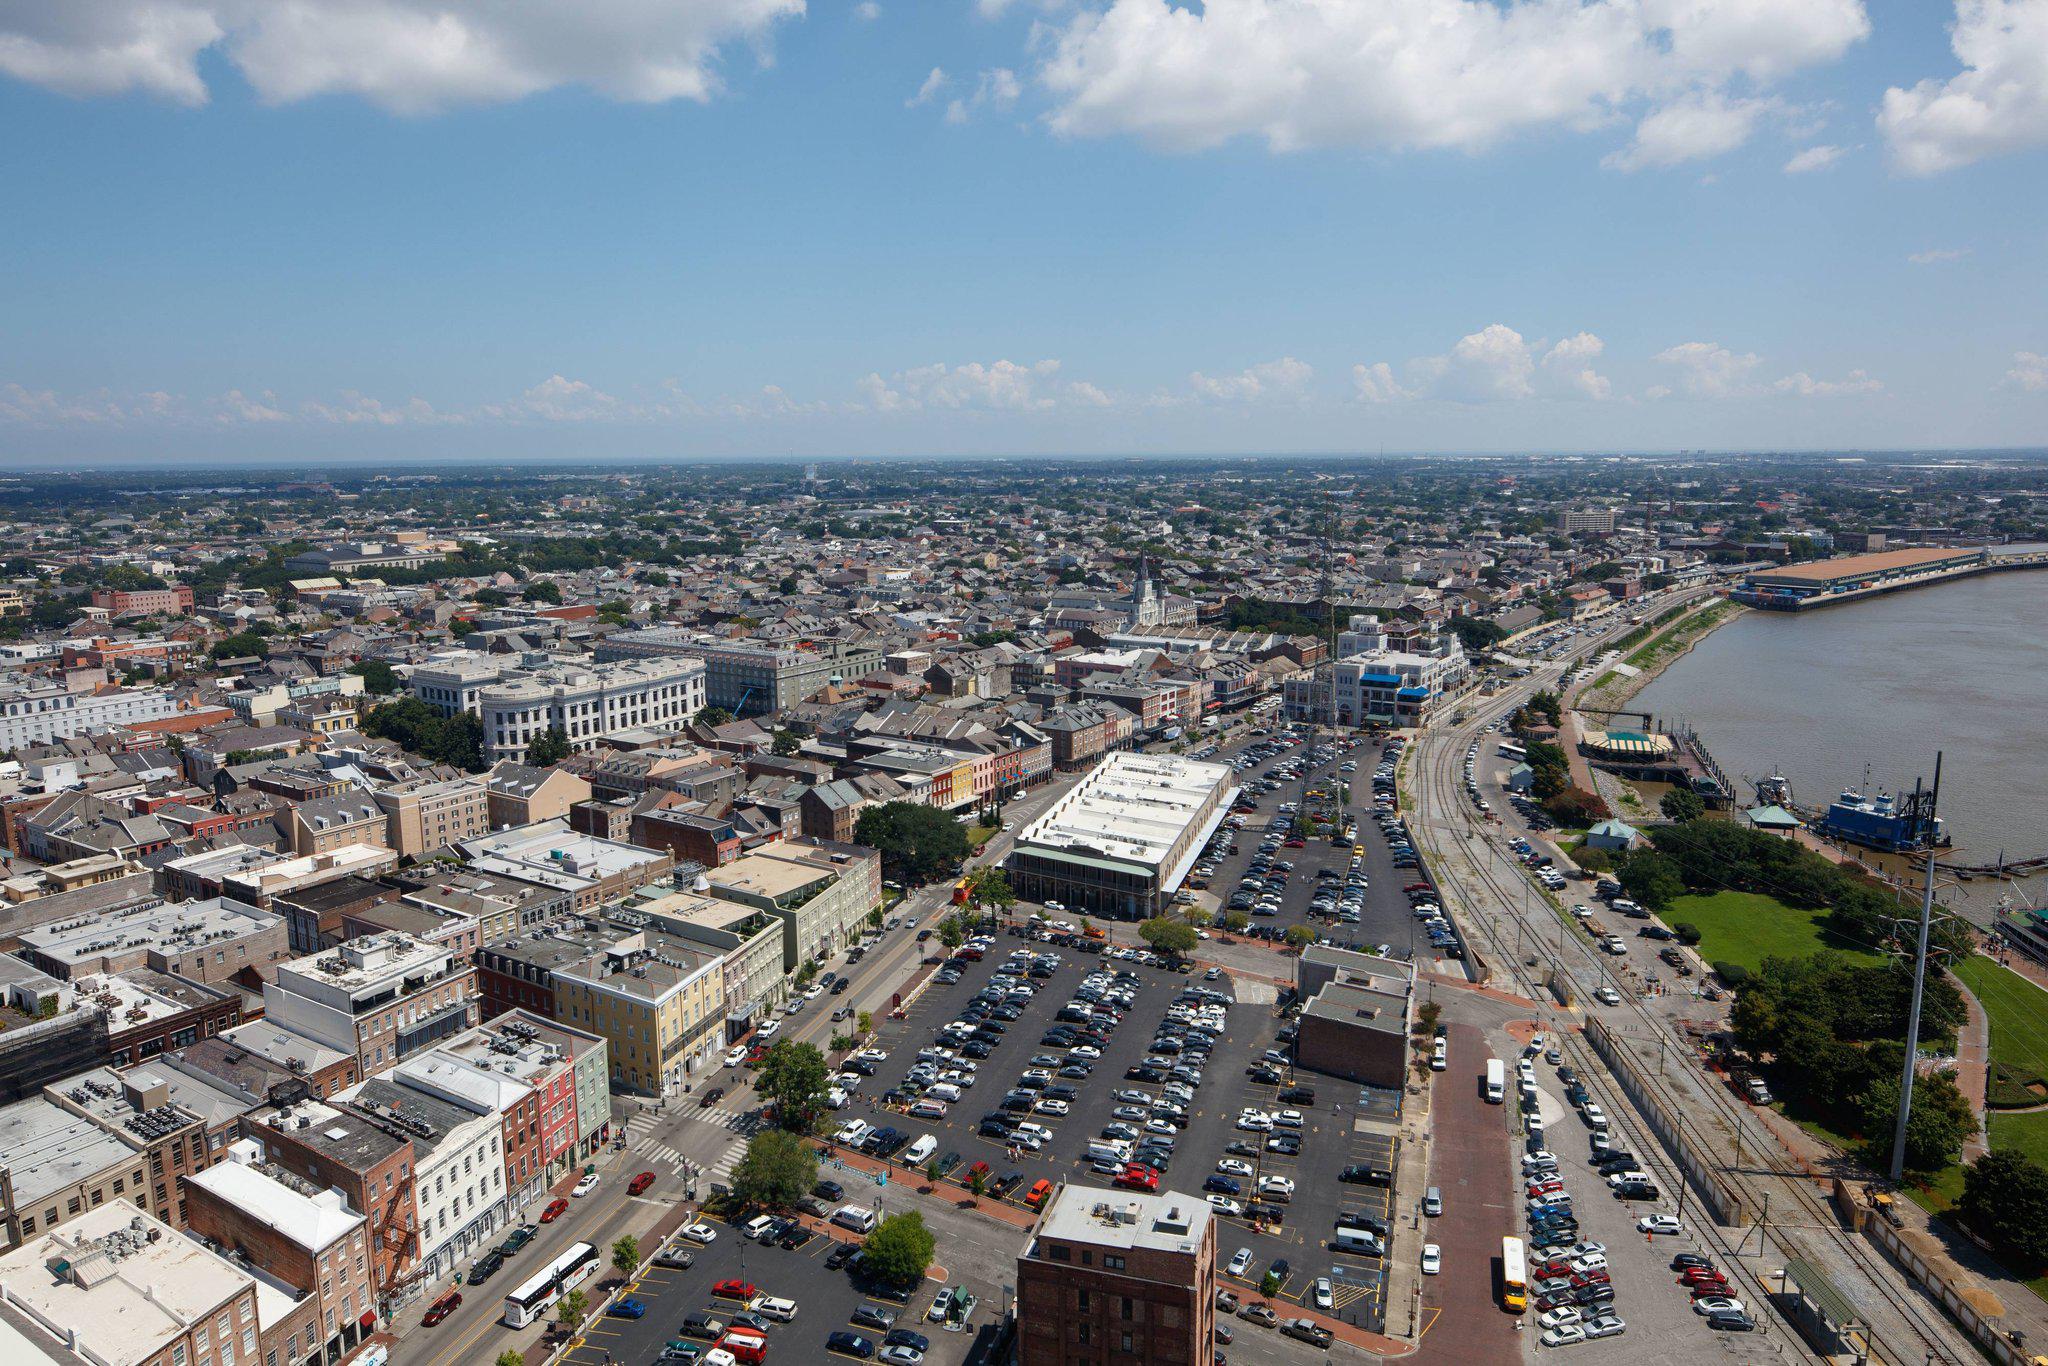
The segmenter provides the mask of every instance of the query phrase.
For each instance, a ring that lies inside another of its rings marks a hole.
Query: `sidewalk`
[[[1988,1117],[1986,1110],[1989,1052],[1989,1020],[1981,1004],[1968,989],[1957,982],[1957,989],[1966,1007],[1966,1020],[1958,1032],[1958,1048],[1954,1074],[1956,1084],[1968,1100],[1978,1124],[1978,1134],[1963,1145],[1962,1160],[1967,1165],[1988,1152]]]

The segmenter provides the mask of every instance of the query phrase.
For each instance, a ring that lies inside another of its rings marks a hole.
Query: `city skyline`
[[[17,203],[0,236],[17,268],[0,287],[0,457],[13,464],[152,459],[671,458],[1298,452],[2029,447],[2048,426],[2047,250],[2038,233],[2048,129],[2048,2],[1717,4],[1308,4],[1236,0],[1189,12],[1150,1],[987,0],[945,8],[714,0],[678,12],[596,3],[567,25],[546,5],[453,19],[413,0],[252,8],[229,0],[105,0],[54,11],[0,5],[0,114],[17,133],[2,156]]]

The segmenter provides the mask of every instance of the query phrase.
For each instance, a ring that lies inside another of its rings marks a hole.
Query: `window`
[[[1127,1322],[1133,1318],[1133,1301],[1128,1297],[1121,1297],[1120,1306],[1120,1317]]]
[[[1133,1352],[1133,1334],[1126,1332],[1121,1334],[1121,1343],[1120,1350],[1125,1353],[1129,1353]]]
[[[1119,1255],[1106,1254],[1104,1260],[1105,1269],[1122,1270],[1125,1266],[1125,1259]]]
[[[36,1220],[34,1216],[28,1216],[22,1220],[22,1231],[24,1236],[33,1235],[36,1230]]]

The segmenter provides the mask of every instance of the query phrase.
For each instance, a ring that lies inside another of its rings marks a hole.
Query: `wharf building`
[[[1771,610],[1795,611],[1874,595],[1980,570],[1989,563],[1988,553],[1980,548],[1930,548],[1891,550],[1753,570],[1742,577],[1729,595],[1740,604]]]
[[[1209,838],[1228,812],[1236,791],[1230,766],[1163,755],[1121,752],[1109,756],[1021,832],[1004,867],[1019,898],[1040,903],[1057,901],[1070,910],[1128,920],[1149,918],[1168,905]]]

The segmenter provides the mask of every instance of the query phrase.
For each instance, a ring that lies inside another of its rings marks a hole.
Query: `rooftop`
[[[1118,752],[1107,757],[1077,785],[1022,831],[1017,848],[1093,852],[1147,865],[1162,865],[1179,839],[1219,791],[1228,786],[1234,770],[1225,765],[1184,759],[1176,756]]]
[[[208,944],[224,943],[270,929],[281,923],[277,915],[229,898],[171,904],[159,902],[83,916],[21,932],[21,947],[72,967],[131,950],[153,948],[173,955]]]
[[[24,1211],[51,1194],[135,1157],[136,1151],[91,1120],[37,1095],[0,1109],[0,1149],[11,1177],[16,1205]]]
[[[325,1249],[363,1223],[363,1216],[348,1210],[339,1191],[329,1189],[310,1196],[281,1182],[239,1158],[238,1152],[256,1146],[245,1142],[231,1148],[229,1159],[185,1178],[186,1184],[199,1186],[246,1217],[271,1228],[288,1241],[313,1253]]]
[[[1202,1198],[1170,1190],[1150,1195],[1070,1185],[1060,1187],[1045,1209],[1032,1244],[1034,1252],[1039,1240],[1048,1238],[1100,1247],[1135,1249],[1194,1255],[1207,1234],[1213,1212]]]
[[[1760,580],[1829,584],[1844,579],[1935,566],[1951,561],[1980,558],[1984,552],[1975,548],[1923,548],[1881,551],[1865,554],[1790,564],[1760,572],[1752,576]]]
[[[0,1285],[8,1302],[34,1319],[46,1332],[109,1366],[129,1366],[153,1359],[171,1339],[251,1288],[253,1279],[230,1262],[122,1201],[86,1211],[70,1222],[0,1257]]]

